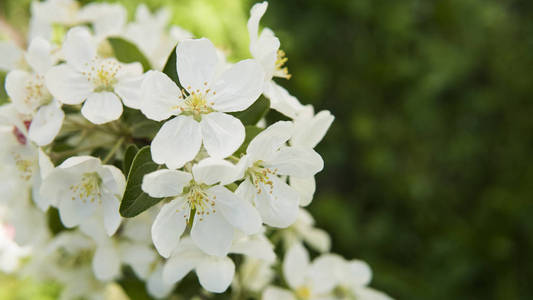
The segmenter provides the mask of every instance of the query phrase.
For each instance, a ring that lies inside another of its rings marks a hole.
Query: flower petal
[[[305,277],[308,271],[309,267],[309,254],[305,249],[300,243],[296,243],[289,249],[285,255],[282,268],[284,277],[288,284],[291,288],[296,289],[304,283]]]
[[[243,142],[245,137],[245,129],[240,120],[228,114],[217,112],[213,112],[202,117],[201,123],[202,134],[204,145],[209,155],[216,158],[224,158],[229,156],[235,152]]]
[[[193,270],[198,263],[199,259],[198,255],[191,252],[182,252],[172,255],[167,261],[164,266],[162,276],[163,282],[168,285],[171,285],[183,279],[189,272]]]
[[[212,185],[220,182],[223,186],[224,185],[231,183],[236,176],[237,171],[236,166],[226,160],[209,157],[204,159],[192,167],[192,173],[194,177],[195,181],[209,185]]]
[[[298,214],[299,194],[292,188],[276,176],[271,176],[272,185],[260,184],[260,192],[256,192],[256,199],[255,204],[263,220],[263,222],[273,227],[284,228],[289,226],[295,222]]]
[[[191,117],[187,116],[178,116],[173,119],[165,122],[151,143],[151,149],[152,159],[159,164],[165,164],[170,169],[176,169],[181,167],[186,163],[194,159],[201,147],[202,140],[200,124]]]
[[[249,59],[238,62],[222,74],[216,81],[212,89],[217,94],[208,94],[213,96],[207,98],[207,102],[213,102],[213,108],[219,111],[228,112],[242,111],[249,107],[261,95],[264,82],[264,72],[261,66],[255,60]]]
[[[103,281],[111,280],[118,276],[120,272],[120,258],[118,253],[116,249],[110,244],[101,245],[97,248],[93,258],[92,265],[94,273],[96,278]]]
[[[142,190],[146,193],[152,197],[160,198],[165,197],[176,196],[182,193],[183,188],[189,183],[192,178],[191,174],[186,172],[175,170],[167,170],[158,170],[145,175],[143,179],[142,186]]]
[[[297,298],[289,291],[288,290],[272,286],[268,286],[265,290],[262,295],[262,300],[297,300]]]
[[[235,273],[235,266],[233,262],[230,258],[226,257],[221,258],[215,257],[208,257],[203,260],[199,264],[196,269],[196,273],[203,288],[210,292],[217,293],[222,293],[228,288],[232,281]]]
[[[252,140],[247,148],[247,153],[252,161],[263,160],[268,160],[274,153],[277,150],[282,146],[290,139],[292,132],[293,126],[292,122],[286,121],[278,121],[270,126],[260,133]]]
[[[157,250],[163,257],[168,258],[174,249],[177,247],[180,237],[185,229],[186,223],[185,215],[189,213],[188,209],[182,209],[186,201],[182,198],[176,198],[162,207],[153,224],[151,230],[153,243]]]
[[[129,243],[121,243],[120,251],[123,263],[130,265],[137,276],[138,277],[145,280],[147,279],[150,273],[152,268],[152,264],[156,261],[157,255],[154,251],[152,247],[148,245]]]
[[[264,166],[273,169],[277,169],[277,174],[284,175],[288,175],[303,178],[314,176],[318,172],[323,169],[323,161],[320,155],[310,148],[299,147],[295,146],[296,147],[284,147],[277,151],[269,161]]]
[[[233,226],[246,234],[255,234],[261,231],[262,220],[256,208],[252,206],[250,202],[239,197],[226,188],[220,185],[218,185],[211,188],[207,191],[208,195],[212,195],[216,197],[216,208],[220,210],[225,219]]]
[[[12,41],[0,41],[0,53],[3,53],[0,57],[0,70],[7,71],[17,68],[23,59],[24,55],[22,50]]]
[[[176,106],[179,102],[179,97],[181,94],[177,85],[164,73],[157,71],[149,71],[144,76],[141,88],[142,92],[142,96],[141,111],[149,118],[158,121],[164,120],[173,115],[180,114]]]
[[[321,141],[334,120],[334,116],[328,111],[324,110],[315,115],[312,119],[297,120],[295,123],[294,133],[291,139],[291,145],[295,145],[304,146],[308,147],[313,148]]]
[[[124,104],[128,107],[136,109],[140,109],[142,101],[142,91],[141,87],[144,77],[140,75],[138,76],[123,79],[116,83],[114,87],[114,90],[121,99]]]
[[[186,40],[179,42],[176,49],[177,59],[176,63],[178,76],[181,84],[186,90],[190,92],[198,90],[205,90],[207,86],[211,83],[216,72],[218,61],[216,50],[212,42],[205,38],[200,39]]]
[[[230,249],[233,237],[233,228],[219,211],[215,208],[207,214],[207,213],[200,215],[197,210],[191,232],[191,238],[198,247],[207,254],[221,257],[226,255]]]
[[[150,295],[156,298],[163,298],[167,297],[174,288],[174,284],[166,284],[163,279],[163,267],[159,264],[156,268],[148,278],[147,283],[147,290]]]
[[[295,177],[291,176],[289,179],[289,185],[299,192],[300,196],[300,206],[304,207],[310,204],[313,199],[314,194],[316,189],[316,185],[314,176],[302,178]]]
[[[73,105],[82,103],[91,93],[93,89],[92,84],[88,81],[86,77],[77,71],[71,66],[66,64],[62,64],[51,68],[45,75],[45,79],[46,85],[51,94],[59,101],[66,104],[71,104]]]
[[[289,94],[289,92],[284,88],[277,84],[273,81],[265,83],[263,94],[270,99],[271,108],[293,119],[297,117],[305,108],[298,100],[297,98]]]
[[[31,114],[36,108],[36,101],[31,101],[33,100],[28,93],[27,84],[31,76],[28,72],[20,70],[13,70],[6,75],[5,82],[5,88],[8,95],[13,103],[15,107],[20,113],[27,114]]]
[[[98,93],[91,93],[82,107],[81,112],[84,117],[91,122],[98,125],[106,123],[112,121],[117,120],[121,116],[123,111],[123,107],[121,102],[117,96],[113,93],[109,92],[102,92]]]
[[[256,42],[258,37],[259,23],[264,14],[265,13],[268,6],[268,2],[265,1],[261,3],[257,3],[253,5],[250,11],[250,17],[247,23],[247,27],[249,35],[250,42],[250,46]]]
[[[120,202],[116,195],[108,193],[104,193],[102,196],[102,203],[103,207],[102,207],[104,215],[104,225],[108,236],[112,236],[116,232],[120,225],[121,221],[121,217],[119,211]]]
[[[51,48],[50,43],[46,40],[40,37],[35,37],[31,42],[26,53],[25,57],[28,63],[36,73],[44,75],[53,65],[55,62],[55,60],[51,54]]]
[[[58,134],[63,122],[65,116],[63,111],[56,101],[49,104],[41,107],[39,109],[33,118],[29,130],[29,138],[33,141],[40,146],[44,146],[50,144]]]
[[[62,51],[68,64],[69,64],[78,70],[84,70],[86,67],[86,63],[90,62],[96,55],[96,46],[92,36],[88,29],[85,27],[74,27],[67,32],[62,48]]]

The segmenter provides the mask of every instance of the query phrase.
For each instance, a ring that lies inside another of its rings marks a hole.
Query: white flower
[[[15,235],[15,228],[1,222],[0,223],[0,271],[7,273],[10,273],[15,271],[19,268],[20,260],[30,254],[30,247],[22,247],[17,244],[14,239]]]
[[[284,51],[280,50],[280,41],[269,28],[265,28],[258,34],[260,20],[266,11],[269,3],[265,2],[255,4],[251,9],[250,14],[250,18],[247,23],[250,41],[250,51],[253,57],[261,63],[265,71],[263,94],[270,99],[272,108],[292,118],[294,118],[304,107],[296,98],[291,95],[282,87],[273,81],[274,77],[290,79],[291,75],[288,73],[288,69],[284,66],[287,60]]]
[[[46,84],[49,90],[56,99],[65,104],[80,104],[85,101],[81,109],[82,115],[94,124],[103,124],[117,119],[121,116],[123,109],[121,100],[127,107],[138,108],[140,99],[140,85],[142,78],[142,67],[139,63],[123,64],[112,58],[102,59],[97,56],[95,44],[91,35],[85,27],[75,27],[68,32],[62,48],[67,63],[52,68],[46,75]]]
[[[176,50],[177,58],[177,71],[181,85],[185,88],[187,95],[183,95],[177,85],[163,73],[156,71],[152,71],[147,74],[142,86],[143,94],[142,112],[149,118],[157,121],[161,121],[175,115],[179,115],[164,124],[151,143],[152,159],[159,164],[166,164],[169,169],[179,168],[194,158],[200,149],[202,142],[210,157],[223,158],[232,154],[243,142],[245,135],[244,127],[238,119],[224,112],[241,111],[249,107],[259,96],[261,92],[263,73],[260,66],[253,60],[246,60],[238,62],[229,69],[218,75],[217,68],[219,61],[215,47],[209,40],[204,38],[196,40],[186,40],[179,43]]]
[[[331,239],[326,231],[314,227],[315,221],[309,212],[302,208],[301,207],[296,222],[286,229],[281,232],[287,249],[292,245],[304,241],[314,249],[322,253],[329,251],[331,246]]]
[[[53,205],[58,207],[62,223],[67,227],[71,228],[81,224],[93,215],[103,218],[104,225],[108,235],[113,235],[118,228],[121,222],[121,218],[118,210],[125,187],[125,178],[121,171],[115,167],[110,165],[103,165],[99,159],[88,156],[78,156],[69,158],[51,172],[44,180],[41,187],[41,194],[49,199],[54,199]]]
[[[178,244],[179,240],[187,225],[193,220],[191,231],[191,238],[198,247],[210,255],[225,256],[230,250],[234,234],[234,227],[248,234],[253,234],[261,231],[261,219],[254,207],[248,202],[238,197],[223,185],[231,182],[229,178],[233,177],[234,166],[229,162],[208,157],[192,167],[192,174],[176,170],[159,170],[145,175],[142,185],[142,190],[153,197],[177,197],[163,206],[153,224],[152,231],[152,237],[155,247],[162,256],[168,257]]]
[[[323,161],[319,154],[310,148],[302,147],[289,147],[285,145],[292,135],[293,126],[291,122],[285,121],[279,121],[258,134],[250,143],[246,151],[246,155],[242,157],[238,165],[241,173],[245,178],[236,191],[241,198],[252,201],[261,215],[263,222],[271,226],[283,228],[292,224],[296,219],[298,212],[299,196],[298,192],[287,184],[282,176],[291,176],[305,178],[313,176],[323,168]]]
[[[0,41],[0,53],[3,55],[0,55],[0,71],[8,71],[19,68],[22,68],[26,66],[26,62],[24,56],[24,51],[12,41]]]
[[[17,110],[22,114],[31,116],[31,122],[28,133],[29,138],[37,144],[41,146],[51,143],[59,131],[64,119],[64,114],[59,103],[53,99],[45,84],[45,73],[52,67],[56,60],[53,56],[50,44],[45,40],[41,38],[35,38],[31,43],[25,55],[26,60],[34,72],[17,69],[13,70],[7,74],[5,85],[7,93]]]

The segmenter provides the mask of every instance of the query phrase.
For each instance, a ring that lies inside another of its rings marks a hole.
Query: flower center
[[[269,189],[268,193],[272,194],[273,184],[272,179],[271,181],[270,176],[276,176],[277,172],[277,169],[264,168],[262,161],[256,161],[246,172],[250,177],[259,195],[262,191],[261,185],[265,186]]]
[[[97,58],[90,63],[86,63],[86,66],[89,67],[87,71],[81,73],[86,76],[89,82],[93,84],[95,92],[109,91],[113,91],[113,86],[117,81],[116,76],[120,69],[121,69],[121,65],[117,62],[113,60],[109,59],[102,60]]]
[[[190,93],[184,100],[182,95],[178,96],[179,100],[182,100],[175,108],[180,110],[183,114],[188,115],[192,115],[198,122],[200,119],[202,114],[207,114],[215,111],[212,107],[214,104],[214,102],[208,102],[207,97],[209,94],[216,95],[216,92],[208,88],[204,90],[199,90],[201,89],[194,90],[188,85],[187,89]],[[204,86],[207,87],[208,83],[204,81]]]
[[[295,293],[298,299],[307,300],[305,299],[310,299],[311,295],[311,291],[309,287],[305,286],[301,286],[295,290]]]
[[[287,79],[290,79],[292,75],[288,73],[288,68],[284,66],[288,59],[285,55],[285,52],[282,50],[278,50],[277,55],[277,59],[275,63],[275,68],[274,75],[275,77],[279,77]]]
[[[212,196],[211,200],[205,191],[208,187],[207,185],[203,184],[199,184],[194,181],[191,181],[190,185],[184,189],[184,193],[186,201],[183,207],[177,210],[187,209],[189,211],[184,216],[189,223],[190,217],[193,213],[199,217],[199,221],[203,220],[204,215],[208,215],[216,212],[215,205],[216,196]]]
[[[89,200],[92,204],[96,201],[101,204],[101,188],[102,180],[98,173],[94,172],[90,172],[88,173],[84,173],[79,184],[70,186],[70,190],[74,193],[72,200],[79,198],[84,204]]]
[[[35,166],[33,161],[26,159],[25,159],[19,154],[14,152],[13,156],[15,160],[15,165],[18,171],[19,171],[19,175],[22,179],[26,181],[30,180],[33,174],[34,168]]]
[[[28,80],[25,87],[26,91],[26,96],[23,101],[34,110],[38,108],[39,106],[48,104],[52,101],[52,97],[45,85],[44,76],[39,74],[35,74],[32,78]]]

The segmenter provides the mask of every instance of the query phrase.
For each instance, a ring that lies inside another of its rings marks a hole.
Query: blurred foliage
[[[277,33],[289,58],[290,81],[279,81],[304,103],[313,103],[317,109],[329,109],[337,117],[330,131],[318,148],[326,161],[325,170],[318,175],[317,197],[310,208],[321,226],[333,235],[333,250],[351,258],[360,258],[369,262],[375,273],[373,285],[399,299],[533,299],[533,263],[530,258],[533,251],[533,164],[528,162],[533,148],[533,2],[529,0],[294,0],[290,1],[272,0],[263,22]],[[234,58],[248,57],[246,21],[252,1],[149,0],[151,8],[167,5],[173,9],[173,23],[192,29],[195,34],[212,38],[217,45],[228,45]],[[26,0],[3,0],[0,4],[14,23],[23,27]],[[141,0],[122,1],[132,11]]]

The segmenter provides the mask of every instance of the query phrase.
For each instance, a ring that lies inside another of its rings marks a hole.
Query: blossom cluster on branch
[[[227,61],[224,53],[208,39],[195,37],[184,29],[169,25],[169,15],[164,9],[153,13],[144,5],[138,6],[134,21],[128,23],[126,10],[118,4],[96,3],[81,6],[73,0],[33,1],[27,48],[5,40],[0,43],[0,68],[8,73],[4,85],[10,101],[0,107],[0,178],[0,270],[40,280],[50,280],[62,284],[61,299],[102,299],[110,287],[120,286],[128,292],[127,275],[145,283],[147,293],[157,299],[171,295],[212,297],[220,293],[230,293],[234,299],[391,299],[368,286],[372,273],[366,263],[330,253],[330,238],[326,232],[315,227],[313,217],[303,208],[311,203],[315,189],[315,175],[323,169],[323,159],[314,149],[335,119],[328,111],[314,112],[312,105],[304,105],[275,81],[291,78],[279,40],[270,28],[259,29],[259,22],[268,7],[266,1],[252,6],[248,23],[251,58],[235,62]],[[200,283],[192,294],[179,284],[193,270]],[[279,121],[267,123],[265,116],[270,109],[279,112]]]

